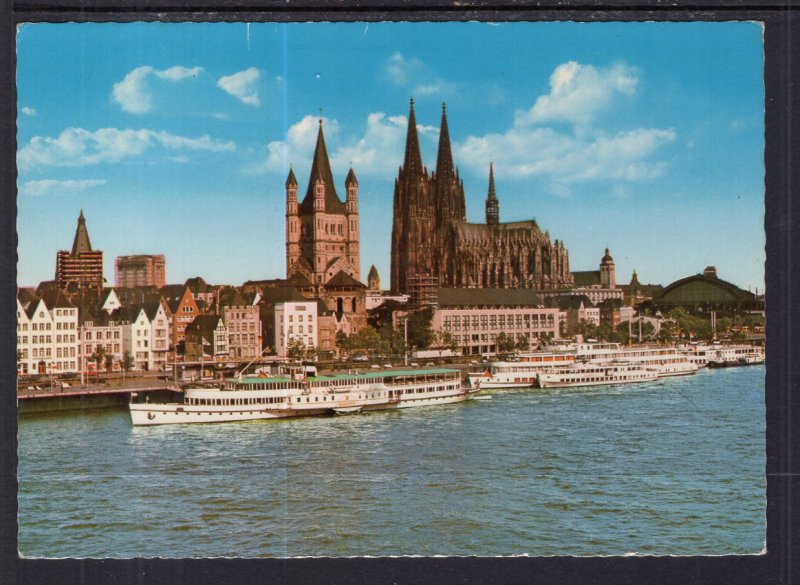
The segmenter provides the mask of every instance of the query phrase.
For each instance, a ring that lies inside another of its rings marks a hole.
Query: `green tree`
[[[360,355],[374,355],[384,353],[388,353],[388,345],[373,328],[367,326],[347,338],[347,348],[352,353]]]
[[[584,339],[598,338],[598,326],[588,320],[582,319],[577,325],[576,329],[576,333],[582,335]]]
[[[132,355],[128,350],[124,354],[123,359],[121,365],[123,370],[126,372],[130,371],[135,365],[134,359]]]
[[[292,338],[287,345],[287,357],[293,360],[302,360],[305,355],[307,350],[305,345],[300,339]]]
[[[661,324],[660,330],[657,337],[658,341],[664,343],[672,343],[675,338],[675,326],[674,322],[670,321],[663,321]]]
[[[734,331],[730,336],[730,340],[733,342],[744,342],[746,339],[746,334],[740,331]]]
[[[93,353],[89,358],[96,363],[98,370],[102,367],[104,361],[107,354],[106,350],[104,346],[98,343]]]
[[[530,350],[530,342],[528,336],[525,334],[519,334],[516,340],[515,347],[516,351],[525,352]]]
[[[433,310],[429,307],[421,310],[410,313],[407,318],[408,326],[408,342],[411,347],[418,349],[423,349],[428,348],[433,341],[433,331],[431,325],[433,314]]]
[[[666,317],[675,324],[675,332],[679,340],[681,340],[685,337],[689,337],[693,329],[694,320],[684,308],[679,306],[674,308],[667,313]]]
[[[496,353],[501,355],[506,354],[512,353],[515,349],[516,344],[513,335],[508,334],[504,332],[500,332],[495,339]]]
[[[349,349],[349,342],[348,337],[343,330],[337,330],[335,335],[335,339],[336,347],[340,350],[345,351]]]
[[[113,367],[114,361],[114,356],[110,354],[109,354],[105,356],[104,363],[106,371],[111,371]]]

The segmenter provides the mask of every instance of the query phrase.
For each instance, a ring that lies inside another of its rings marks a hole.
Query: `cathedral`
[[[443,104],[436,168],[430,175],[422,160],[412,98],[410,108],[404,160],[395,182],[391,252],[391,289],[394,294],[412,293],[421,281],[431,286],[445,288],[525,288],[548,290],[572,286],[573,278],[569,269],[568,252],[560,240],[550,241],[548,232],[542,232],[535,220],[501,223],[493,170],[490,163],[488,193],[485,206],[486,224],[467,223],[464,187],[458,169],[454,166],[445,106]]]

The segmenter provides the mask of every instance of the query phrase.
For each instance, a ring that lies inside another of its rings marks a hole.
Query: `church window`
[[[352,312],[354,312],[354,314],[357,310],[357,302],[356,298],[353,298],[352,301]]]

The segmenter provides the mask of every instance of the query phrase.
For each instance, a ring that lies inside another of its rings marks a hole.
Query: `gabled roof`
[[[307,300],[296,288],[289,286],[284,286],[282,287],[268,287],[263,290],[262,303],[268,305],[273,305],[282,302],[306,302]]]
[[[44,300],[49,309],[58,308],[75,308],[75,305],[59,290],[49,290],[44,292],[41,298]]]
[[[542,233],[535,220],[526,220],[524,221],[498,223],[493,225],[462,222],[456,222],[454,225],[456,235],[460,239],[468,239],[472,240],[481,238],[490,239],[494,239],[500,234],[509,236],[516,235],[527,235],[531,233],[537,234]]]
[[[467,288],[439,288],[438,293],[438,308],[450,308],[467,307],[528,306],[541,307],[542,303],[540,296],[531,289],[489,289]]]
[[[572,273],[574,279],[575,287],[584,287],[601,285],[600,271],[578,271]]]
[[[216,330],[220,327],[220,322],[224,330],[224,323],[221,317],[217,315],[201,315],[197,317],[186,327],[186,334],[198,332],[204,334],[212,332]]]
[[[100,306],[104,305],[112,294],[116,295],[119,300],[118,294],[117,296],[114,288],[104,288],[99,300]]]
[[[325,288],[332,288],[355,287],[365,288],[366,286],[345,272],[341,270],[325,283]]]
[[[150,318],[147,314],[144,304],[138,303],[124,306],[111,314],[116,318],[112,319],[132,323],[139,317],[143,310],[149,322]]]
[[[25,306],[32,301],[36,299],[36,295],[34,289],[31,287],[20,287],[17,291],[17,297],[19,300],[21,305]]]
[[[158,301],[153,302],[151,301],[144,304],[146,314],[151,322],[155,319],[161,307],[161,303]]]
[[[313,286],[311,282],[300,272],[294,272],[287,280],[288,284],[294,287],[301,288],[307,288]]]
[[[25,312],[29,319],[32,319],[35,315],[41,303],[44,303],[42,298],[35,299],[26,307]],[[45,307],[46,309],[46,302]]]
[[[227,288],[219,292],[219,304],[221,307],[240,306],[246,306],[249,304],[242,293],[236,288]]]
[[[301,213],[314,213],[314,200],[315,184],[317,180],[322,180],[325,186],[325,213],[345,214],[346,206],[339,198],[336,192],[328,154],[326,147],[321,119],[317,139],[306,195],[299,207]]]
[[[187,288],[183,285],[167,285],[158,290],[164,299],[171,311],[175,313],[180,305],[181,302],[185,295]],[[192,296],[190,291],[190,297]]]

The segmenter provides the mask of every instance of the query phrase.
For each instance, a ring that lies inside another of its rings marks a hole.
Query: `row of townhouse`
[[[122,307],[111,289],[97,302],[91,302],[84,298],[72,301],[63,296],[26,299],[24,295],[17,295],[17,369],[20,374],[52,374],[120,368],[127,352],[133,357],[133,369],[144,370],[163,367],[167,362],[170,346],[168,309],[161,303],[139,306]],[[102,363],[97,363],[98,357],[102,358]]]
[[[78,371],[78,310],[65,298],[59,296],[48,304],[44,299],[33,299],[23,304],[18,297],[16,310],[17,324],[17,361],[18,371],[23,374],[34,373],[41,374]]]
[[[260,295],[244,295],[232,287],[213,298],[206,289],[198,299],[187,285],[169,285],[158,289],[151,287],[139,287],[131,289],[106,289],[101,292],[87,291],[71,294],[41,286],[40,290],[20,289],[17,300],[18,370],[20,374],[43,374],[113,369],[119,371],[125,360],[126,353],[130,353],[134,370],[161,369],[185,352],[188,334],[197,336],[190,327],[195,320],[204,315],[218,314],[224,329],[225,339],[219,338],[211,354],[240,361],[253,359],[262,353],[261,323],[259,309]],[[202,359],[203,355],[193,355],[186,359]],[[196,346],[196,339],[192,339],[190,345]]]

